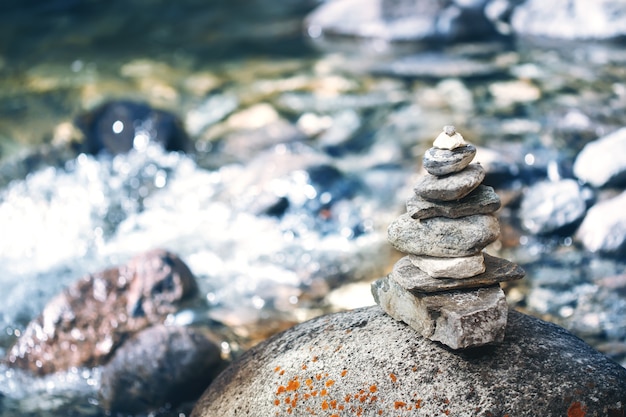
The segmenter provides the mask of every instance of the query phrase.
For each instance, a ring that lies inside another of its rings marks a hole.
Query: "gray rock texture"
[[[429,173],[436,176],[441,176],[461,171],[471,163],[476,153],[476,149],[472,144],[468,144],[451,150],[445,149],[439,149],[434,147],[429,148],[425,153],[423,159],[423,168]]]
[[[113,413],[131,413],[144,412],[148,409],[155,409],[168,403],[173,405],[198,398],[205,386],[224,368],[219,341],[208,329],[189,327],[156,325],[139,333],[127,341],[117,351],[109,363],[103,367],[100,394],[101,407]]]
[[[405,256],[395,263],[391,275],[402,287],[412,292],[434,292],[465,288],[470,288],[484,286],[489,286],[501,282],[511,281],[523,278],[525,273],[523,269],[516,264],[505,259],[484,254],[486,271],[483,273],[472,277],[461,279],[439,278],[433,278],[426,273],[415,266],[411,260],[410,256]]]
[[[591,142],[587,143],[577,156],[573,168],[576,177],[596,187],[600,187],[613,184],[622,184],[626,182],[626,152],[622,151],[626,148],[626,127],[618,130]]]
[[[419,196],[426,199],[436,201],[449,201],[458,200],[464,197],[480,185],[485,176],[485,171],[481,165],[477,164],[469,164],[463,171],[453,174],[447,176],[439,177],[433,175],[427,174],[418,179],[414,188],[415,193]]]
[[[424,337],[434,341],[440,342],[453,349],[466,349],[503,341],[507,318],[508,308],[504,293],[498,285],[475,289],[444,292],[412,294],[395,282],[393,278],[388,277],[379,279],[372,284],[372,293],[376,302],[390,316],[407,324]]]
[[[407,254],[423,255],[439,257],[458,257],[474,255],[479,252],[486,246],[496,240],[499,235],[499,223],[493,215],[475,215],[454,219],[442,217],[435,217],[422,220],[412,219],[408,213],[404,213],[392,222],[388,228],[388,240],[395,249]]]
[[[533,234],[547,234],[558,230],[578,221],[586,214],[586,203],[583,191],[576,181],[570,178],[558,181],[546,181],[535,184],[526,191],[521,203],[519,214],[523,227]]]
[[[483,253],[481,252],[475,255],[465,257],[449,258],[441,258],[425,256],[409,255],[409,260],[418,268],[430,276],[436,278],[454,278],[459,279],[472,277],[485,272],[485,265]]]
[[[252,348],[215,380],[195,406],[192,417],[325,416],[406,416],[419,415],[547,417],[578,416],[618,416],[626,413],[626,370],[562,328],[510,310],[505,337],[501,344],[462,351],[453,351],[418,335],[414,330],[384,313],[378,306],[320,317],[294,327]]]
[[[423,219],[433,217],[442,217],[455,218],[467,216],[475,214],[489,214],[498,210],[501,205],[500,199],[491,186],[479,185],[478,187],[462,199],[455,201],[446,201],[436,202],[425,199],[417,195],[412,196],[406,201],[407,211],[412,218],[417,219]]]
[[[578,241],[582,242],[586,249],[592,252],[601,252],[606,254],[619,255],[626,254],[626,190],[615,197],[598,203],[589,209],[575,236]]]

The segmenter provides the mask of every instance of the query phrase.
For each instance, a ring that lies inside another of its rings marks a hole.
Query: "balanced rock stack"
[[[486,174],[480,163],[471,164],[477,149],[466,142],[453,126],[446,126],[424,155],[423,165],[428,173],[419,178],[414,188],[415,194],[407,202],[407,212],[395,220],[388,228],[388,239],[394,248],[407,255],[394,264],[392,273],[372,283],[372,292],[377,303],[393,318],[403,321],[425,337],[442,343],[454,349],[463,349],[501,342],[504,337],[508,311],[505,295],[498,283],[523,278],[524,272],[517,264],[484,253],[483,249],[499,237],[499,224],[493,213],[500,208],[500,199],[492,188],[481,184]]]

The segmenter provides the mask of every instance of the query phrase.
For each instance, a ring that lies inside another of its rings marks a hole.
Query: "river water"
[[[504,237],[489,249],[526,267],[527,282],[507,288],[511,305],[565,326],[616,359],[626,364],[625,303],[623,295],[596,284],[604,278],[624,276],[624,260],[587,253],[567,235],[536,237],[522,230],[516,214],[524,187],[548,176],[552,166],[566,176],[577,153],[585,143],[624,124],[626,101],[626,47],[611,44],[539,45],[531,43],[463,45],[411,56],[402,48],[358,44],[346,49],[317,44],[303,35],[302,19],[316,4],[308,1],[213,1],[210,6],[198,0],[108,2],[66,0],[43,3],[31,1],[0,6],[0,325],[0,356],[51,297],[85,274],[125,262],[134,255],[157,246],[177,253],[197,275],[206,307],[170,318],[181,323],[210,320],[222,323],[228,328],[224,348],[235,353],[279,330],[322,313],[372,303],[366,284],[387,272],[396,258],[385,239],[386,225],[402,211],[419,167],[419,157],[445,124],[454,123],[466,138],[482,148],[481,161],[506,205],[500,214]],[[69,148],[74,117],[104,101],[116,99],[138,100],[179,115],[196,148],[189,153],[169,152],[150,144],[118,156],[78,154]],[[38,379],[0,365],[0,415],[103,415],[97,397],[99,369],[82,369]],[[161,410],[151,415],[185,415],[187,409]]]

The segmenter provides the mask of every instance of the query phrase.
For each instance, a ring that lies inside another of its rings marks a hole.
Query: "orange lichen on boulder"
[[[567,413],[567,417],[583,417],[585,416],[587,411],[587,407],[583,406],[580,402],[575,402],[570,405],[570,406]]]

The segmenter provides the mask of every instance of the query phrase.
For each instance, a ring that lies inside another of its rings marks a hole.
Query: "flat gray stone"
[[[318,317],[298,325],[259,344],[245,353],[213,382],[196,404],[190,417],[323,416],[425,416],[505,416],[528,417],[595,416],[622,416],[626,411],[626,369],[595,350],[580,339],[559,326],[510,310],[503,343],[467,350],[455,351],[422,337],[404,323],[394,319],[376,306]]]
[[[439,257],[460,257],[474,255],[481,251],[486,246],[496,240],[499,235],[499,222],[493,215],[483,214],[469,216],[453,219],[442,217],[436,217],[420,220],[412,219],[409,214],[405,213],[393,221],[388,228],[388,240],[395,249],[406,254],[423,255]]]
[[[501,205],[500,199],[491,186],[479,185],[476,189],[463,198],[457,201],[444,201],[436,202],[425,199],[415,194],[407,200],[406,204],[409,215],[415,219],[423,219],[440,216],[451,218],[457,218],[467,216],[474,214],[489,214],[498,210]]]
[[[423,166],[428,173],[437,176],[441,176],[461,171],[469,165],[475,156],[476,152],[476,148],[471,143],[451,150],[432,147],[425,152],[423,159]]]
[[[501,342],[504,338],[508,309],[504,293],[498,285],[469,290],[460,290],[448,292],[414,295],[389,278],[382,278],[372,283],[372,292],[376,303],[392,317],[407,324],[421,335],[431,340],[440,342],[454,349],[463,349]]]
[[[492,256],[484,253],[486,271],[484,273],[468,278],[461,279],[443,278],[435,278],[430,276],[412,263],[410,257],[406,256],[400,259],[394,266],[390,277],[398,282],[403,288],[414,293],[447,291],[464,288],[472,288],[493,285],[497,283],[521,279],[525,274],[524,270],[518,265],[505,259]]]
[[[422,271],[434,278],[451,278],[460,279],[469,278],[484,273],[486,268],[485,265],[483,251],[475,255],[465,257],[449,258],[432,257],[428,256],[408,255],[411,262]]]
[[[464,197],[480,185],[485,176],[485,170],[480,164],[470,164],[465,169],[460,172],[440,177],[429,174],[426,174],[419,178],[414,188],[415,193],[419,196],[432,201],[449,201],[458,200]]]

